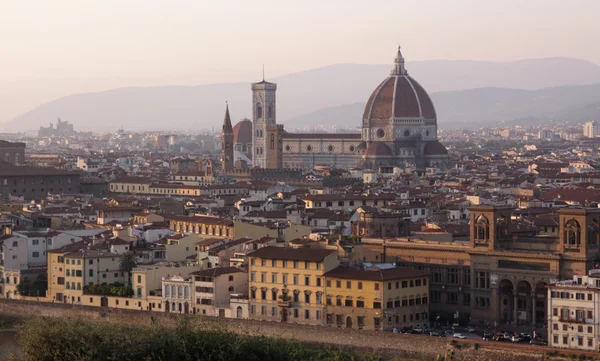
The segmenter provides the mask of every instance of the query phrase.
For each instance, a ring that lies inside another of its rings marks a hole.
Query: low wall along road
[[[403,334],[342,329],[318,326],[308,326],[295,324],[234,319],[227,319],[130,310],[114,310],[94,307],[12,300],[0,300],[0,314],[10,316],[33,317],[38,316],[61,317],[78,317],[99,322],[119,322],[147,324],[151,322],[166,322],[175,325],[185,317],[197,319],[209,328],[215,328],[249,335],[281,338],[312,343],[327,344],[335,347],[350,348],[386,356],[404,356],[417,359],[444,360],[493,360],[504,361],[517,360],[522,361],[547,359],[546,354],[557,349],[526,345],[467,340],[456,341],[459,346],[451,345],[452,339],[432,336]],[[579,354],[573,351],[560,351],[558,353]],[[480,346],[477,350],[472,346],[476,343]],[[586,353],[598,357],[598,354]]]

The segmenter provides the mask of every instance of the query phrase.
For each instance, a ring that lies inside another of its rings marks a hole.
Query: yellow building
[[[323,299],[324,283],[324,274],[338,266],[339,262],[336,250],[304,248],[296,249],[270,246],[261,248],[248,254],[249,270],[250,319],[318,325],[324,325]]]
[[[427,326],[429,322],[429,304],[428,300],[429,278],[427,272],[404,268],[392,268],[382,269],[374,267],[367,269],[361,267],[339,266],[325,274],[325,289],[326,325],[333,327],[373,330],[386,330]]]
[[[90,304],[82,297],[84,285],[98,284],[127,283],[128,275],[120,271],[120,255],[99,249],[88,249],[88,245],[84,242],[77,242],[63,247],[48,251],[48,288],[47,297],[50,301],[57,302],[80,304]],[[91,247],[106,247],[99,244]]]

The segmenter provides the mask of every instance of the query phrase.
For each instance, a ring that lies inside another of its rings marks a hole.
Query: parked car
[[[437,331],[432,331],[428,333],[430,334],[428,335],[433,336],[438,336],[438,337],[442,335]]]
[[[486,341],[490,339],[492,337],[490,333],[488,332],[483,332],[482,336],[482,340],[486,340]]]
[[[413,333],[423,333],[423,329],[421,328],[414,328],[412,329]]]
[[[466,331],[469,333],[473,333],[477,330],[475,328],[471,326],[467,326]]]
[[[453,338],[466,339],[467,337],[466,335],[459,333],[454,333],[453,336]]]
[[[547,342],[544,340],[540,338],[537,338],[530,341],[531,346],[532,345],[547,346]]]

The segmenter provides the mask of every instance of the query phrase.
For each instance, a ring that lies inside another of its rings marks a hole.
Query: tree
[[[121,259],[119,265],[120,271],[128,274],[128,284],[131,285],[131,281],[132,271],[137,265],[136,261],[135,260],[135,255],[131,252],[125,252],[121,257]]]
[[[35,297],[45,297],[48,286],[46,274],[39,274],[33,282],[26,278],[21,279],[20,283],[17,286],[17,291],[20,295],[24,296]]]

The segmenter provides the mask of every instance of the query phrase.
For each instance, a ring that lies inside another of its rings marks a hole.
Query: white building
[[[231,301],[232,295],[238,295],[237,300],[240,295],[247,294],[248,290],[248,274],[241,269],[234,267],[218,267],[194,272],[189,275],[194,278],[195,296],[195,302],[194,309],[196,314],[233,318],[240,318],[239,315],[244,313],[244,305],[237,305],[235,310],[231,308]]]
[[[572,280],[558,281],[552,283],[548,289],[548,340],[550,346],[560,348],[594,351],[598,351],[600,315],[600,270],[590,270],[589,275],[575,275]]]
[[[600,124],[598,124],[594,121],[589,121],[584,124],[583,129],[583,135],[588,138],[594,138],[599,136],[600,134]]]
[[[165,312],[187,314],[191,313],[192,297],[192,286],[193,284],[192,277],[187,276],[183,278],[181,275],[162,277],[162,310]]]

